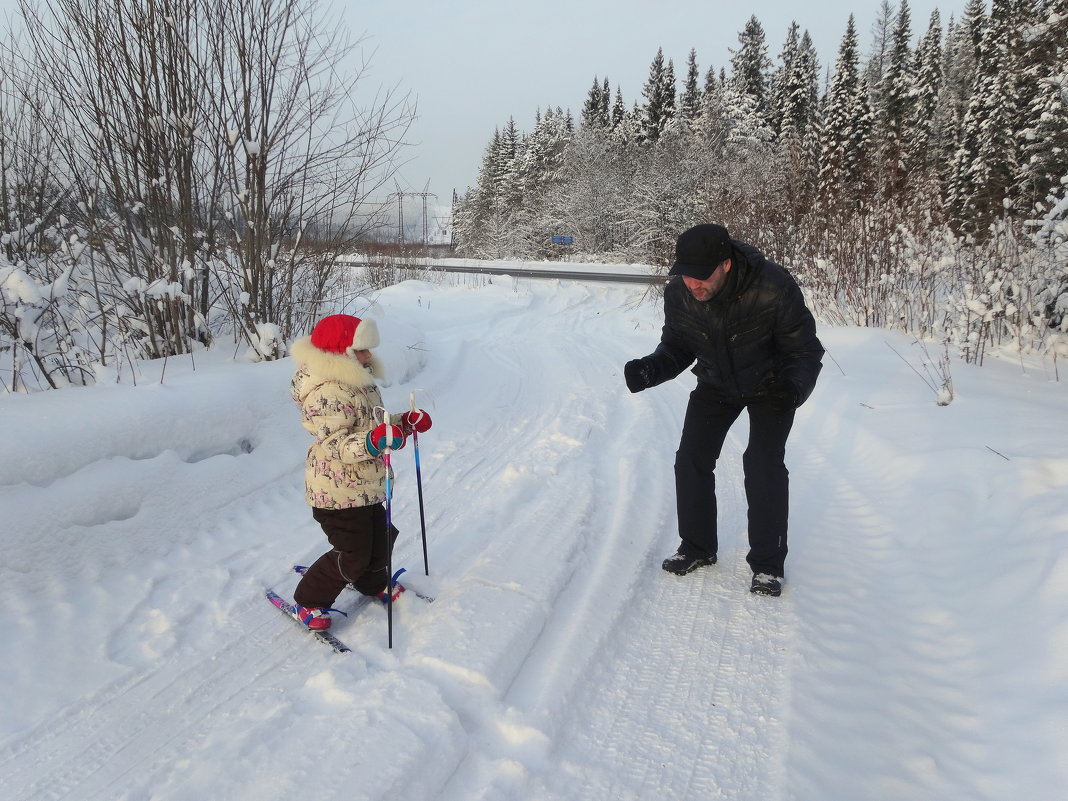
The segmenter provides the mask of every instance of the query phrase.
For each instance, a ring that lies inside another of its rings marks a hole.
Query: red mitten
[[[373,456],[379,456],[387,447],[393,450],[403,449],[405,442],[405,435],[401,427],[383,424],[378,424],[367,436],[367,450]]]
[[[418,410],[406,412],[402,417],[403,425],[410,431],[421,433],[428,431],[432,426],[432,421],[430,416],[425,410]]]

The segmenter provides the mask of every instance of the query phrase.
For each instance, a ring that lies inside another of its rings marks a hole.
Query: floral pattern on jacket
[[[339,509],[366,506],[385,501],[385,467],[382,458],[371,455],[367,449],[367,434],[383,420],[375,418],[374,408],[383,406],[381,394],[373,378],[381,368],[377,360],[372,360],[370,371],[352,357],[320,350],[312,345],[308,337],[293,342],[291,353],[298,365],[291,382],[291,395],[300,408],[302,426],[315,437],[308,450],[305,470],[306,500],[310,506],[326,509]],[[391,424],[399,424],[400,415],[390,415]]]

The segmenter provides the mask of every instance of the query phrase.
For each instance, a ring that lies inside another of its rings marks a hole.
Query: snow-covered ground
[[[393,411],[406,408],[411,391],[436,422],[420,442],[431,575],[423,575],[412,446],[398,453],[394,519],[402,531],[395,560],[409,568],[410,584],[437,597],[430,606],[407,595],[396,604],[394,648],[387,650],[385,609],[368,605],[333,629],[354,651],[335,655],[265,602],[263,587],[292,591],[291,563],[314,560],[326,543],[303,501],[302,466],[308,440],[287,393],[291,362],[253,365],[231,361],[230,348],[176,361],[143,365],[139,383],[0,397],[0,607],[0,797],[6,800],[271,799],[410,801],[655,799],[969,801],[1062,797],[1068,778],[1068,381],[1054,382],[1053,366],[991,359],[982,369],[953,362],[955,402],[944,408],[919,376],[922,349],[906,337],[877,330],[821,328],[829,353],[817,391],[799,414],[787,456],[792,475],[791,551],[781,599],[749,595],[740,454],[745,444],[744,416],[730,438],[720,465],[721,541],[720,564],[677,579],[659,568],[675,545],[672,464],[691,376],[634,396],[623,387],[622,364],[653,349],[661,311],[633,286],[454,278],[441,285],[411,281],[379,293],[372,307],[348,309],[378,319],[393,380],[383,393]]]

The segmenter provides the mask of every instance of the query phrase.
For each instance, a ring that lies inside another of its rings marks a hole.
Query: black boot
[[[781,595],[782,585],[782,579],[768,574],[761,573],[754,575],[751,585],[751,593],[761,595],[777,597]]]
[[[687,554],[680,550],[663,561],[662,566],[663,570],[679,576],[685,575],[701,567],[715,564],[717,560],[716,555],[708,556],[694,556]]]

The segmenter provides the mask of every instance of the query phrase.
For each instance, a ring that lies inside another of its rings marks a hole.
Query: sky
[[[824,69],[832,67],[851,12],[855,17],[860,44],[866,53],[882,0],[829,0],[816,4],[800,4],[786,0],[753,0],[743,3],[702,0],[665,0],[654,5],[647,0],[547,0],[537,3],[412,0],[406,3],[345,3],[344,18],[354,35],[364,35],[365,52],[373,52],[371,75],[381,85],[399,85],[417,96],[419,117],[411,131],[412,153],[398,176],[401,191],[430,192],[447,206],[454,190],[462,193],[475,182],[483,153],[495,129],[513,117],[522,131],[532,130],[537,109],[560,106],[578,115],[594,77],[609,79],[613,94],[618,85],[628,106],[638,99],[658,47],[673,61],[681,87],[690,50],[695,48],[702,77],[709,66],[729,68],[730,53],[750,16],[755,15],[764,27],[770,58],[776,62],[792,20],[811,35]],[[933,9],[941,12],[943,29],[950,16],[959,17],[965,1],[936,2],[915,0],[909,4],[914,39],[925,33]]]
[[[6,801],[151,799],[253,801],[693,801],[996,801],[1061,798],[1068,783],[1068,448],[1068,383],[1036,355],[991,352],[982,367],[952,360],[954,401],[942,407],[921,374],[924,351],[909,335],[877,329],[818,327],[828,353],[816,389],[797,415],[787,448],[791,487],[789,553],[781,598],[751,595],[741,463],[748,422],[743,414],[725,443],[717,470],[720,545],[717,564],[677,578],[659,565],[677,546],[672,468],[692,373],[636,395],[625,390],[622,365],[656,347],[662,304],[642,301],[643,286],[458,276],[399,284],[353,302],[346,311],[378,321],[389,382],[381,391],[389,411],[425,408],[434,425],[419,438],[421,478],[415,474],[415,442],[394,453],[392,521],[401,529],[393,563],[408,570],[400,580],[436,599],[430,605],[405,592],[394,607],[393,648],[387,648],[386,609],[343,591],[331,630],[352,652],[337,655],[265,601],[266,586],[292,597],[295,563],[308,564],[330,547],[303,500],[307,433],[289,394],[292,360],[253,364],[233,345],[139,365],[93,387],[0,396],[0,710],[0,797]],[[424,500],[429,576],[423,570],[418,497]]]

